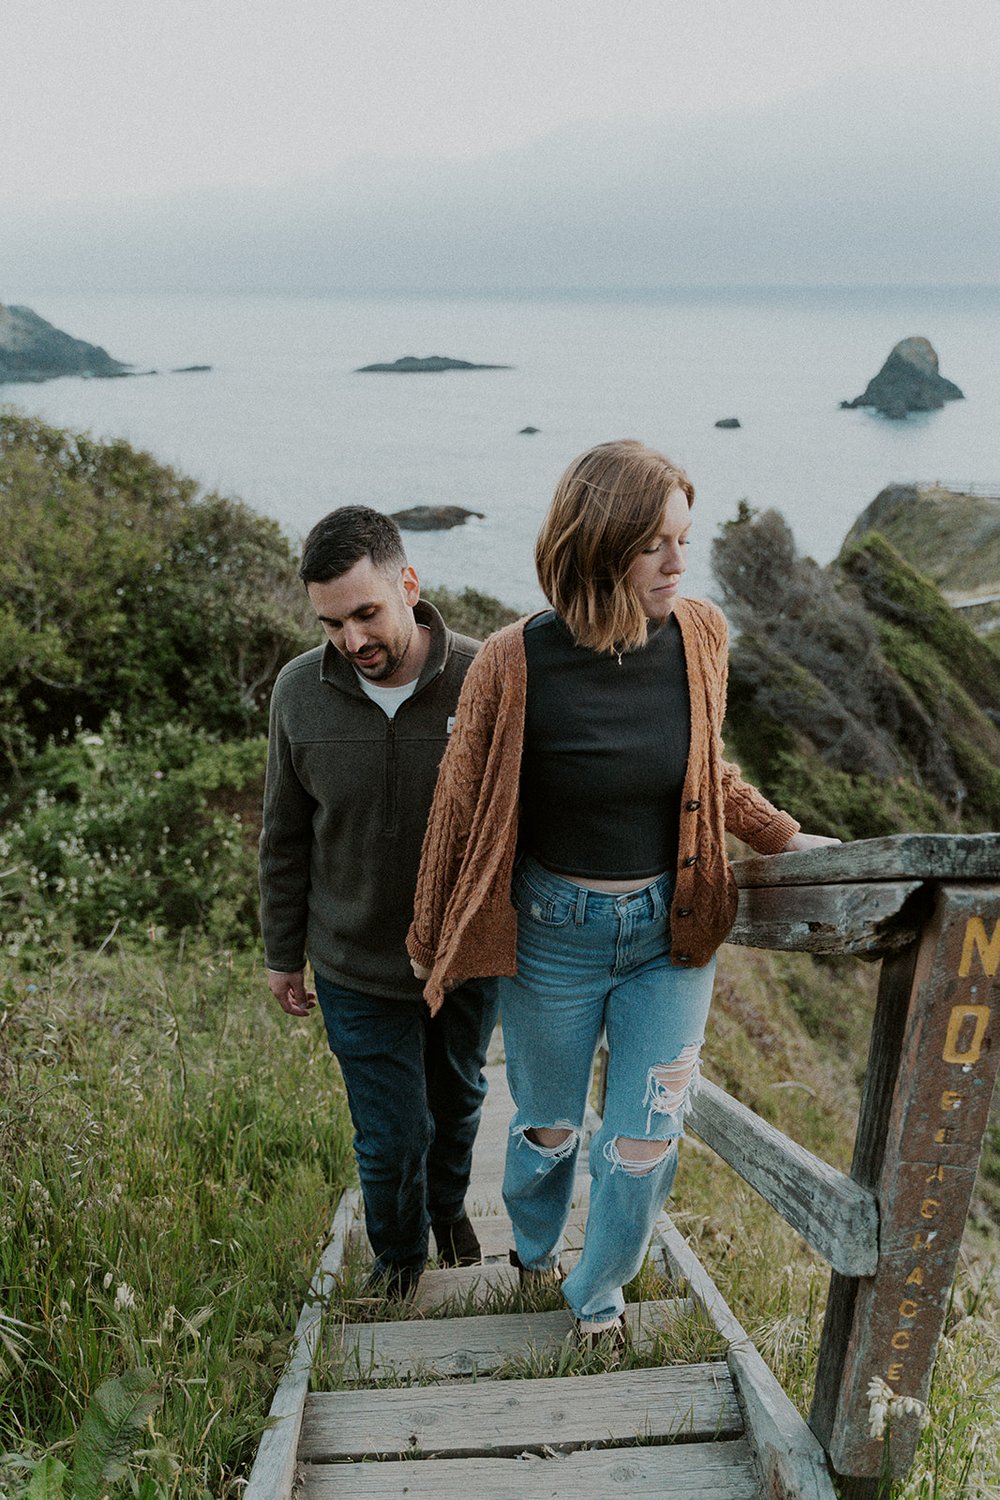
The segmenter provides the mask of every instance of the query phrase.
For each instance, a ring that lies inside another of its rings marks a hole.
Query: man
[[[419,584],[394,521],[363,506],[334,510],[306,538],[299,572],[328,642],[290,661],[277,677],[272,702],[260,862],[261,910],[270,990],[288,1015],[305,1016],[319,999],[331,1049],[340,1063],[350,1107],[368,1236],[376,1259],[370,1287],[388,1296],[406,1296],[413,1290],[427,1259],[430,1224],[439,1260],[448,1266],[479,1263],[481,1249],[464,1207],[472,1153],[485,1087],[482,1068],[497,1009],[493,982],[458,987],[432,1021],[405,950],[423,834],[462,681],[480,643],[452,633],[432,606],[420,600]],[[315,975],[315,995],[305,988],[304,967],[307,956]]]

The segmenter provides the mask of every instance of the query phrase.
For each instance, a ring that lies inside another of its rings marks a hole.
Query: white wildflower
[[[116,1310],[122,1312],[131,1310],[135,1303],[135,1292],[126,1282],[122,1282],[117,1285],[114,1304]]]
[[[103,1287],[105,1290],[109,1289],[114,1279],[113,1273],[109,1271],[105,1275],[103,1279]]]
[[[890,1387],[879,1377],[873,1377],[869,1383],[866,1393],[869,1401],[869,1434],[873,1440],[883,1440],[889,1401],[892,1399],[893,1393]]]
[[[872,1439],[883,1441],[887,1421],[900,1416],[918,1416],[924,1426],[930,1418],[925,1403],[914,1397],[897,1395],[887,1383],[879,1377],[873,1377],[870,1381],[866,1392],[869,1402],[869,1432]]]

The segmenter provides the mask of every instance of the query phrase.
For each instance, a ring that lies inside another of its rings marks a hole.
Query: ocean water
[[[742,499],[783,512],[801,550],[827,563],[862,508],[889,482],[935,480],[1000,488],[1000,288],[680,291],[628,296],[413,297],[157,295],[57,295],[4,288],[4,301],[26,304],[59,327],[143,369],[210,363],[211,372],[108,381],[63,379],[36,386],[0,386],[0,401],[70,428],[126,438],[213,488],[277,519],[295,542],[331,506],[358,501],[389,512],[418,504],[458,504],[485,517],[445,533],[407,533],[409,557],[426,583],[476,587],[525,610],[540,603],[531,550],[556,480],[570,458],[597,441],[635,436],[667,452],[687,469],[698,491],[686,592],[713,595],[709,541]],[[916,333],[931,338],[945,374],[965,391],[966,400],[897,423],[837,404],[860,393],[897,340]],[[512,369],[408,376],[354,373],[361,364],[432,352]],[[734,415],[743,423],[738,432],[715,429],[715,420]]]

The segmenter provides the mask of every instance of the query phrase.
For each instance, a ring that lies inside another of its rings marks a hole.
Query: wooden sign
[[[831,1288],[812,1425],[828,1449],[835,1471],[844,1476],[874,1476],[880,1472],[888,1439],[892,1473],[904,1474],[912,1462],[922,1420],[919,1410],[905,1410],[901,1398],[925,1404],[969,1206],[1000,1058],[1000,886],[968,884],[943,886],[919,943],[911,984],[894,1027],[888,1016],[881,1046],[899,1047],[895,1057],[879,1056],[877,1034],[868,1075],[875,1081],[864,1102],[853,1176],[875,1190],[880,1216],[879,1260],[875,1275]],[[877,1377],[893,1392],[887,1440],[871,1436],[869,1385]],[[873,1151],[873,1123],[877,1120],[880,1146]]]

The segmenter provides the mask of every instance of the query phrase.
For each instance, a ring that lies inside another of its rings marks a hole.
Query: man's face
[[[419,584],[414,570],[408,566],[395,571],[379,570],[366,555],[341,576],[321,583],[312,582],[307,585],[308,596],[331,644],[369,681],[386,686],[403,686],[418,674],[411,660],[418,630],[412,612],[419,598]]]

